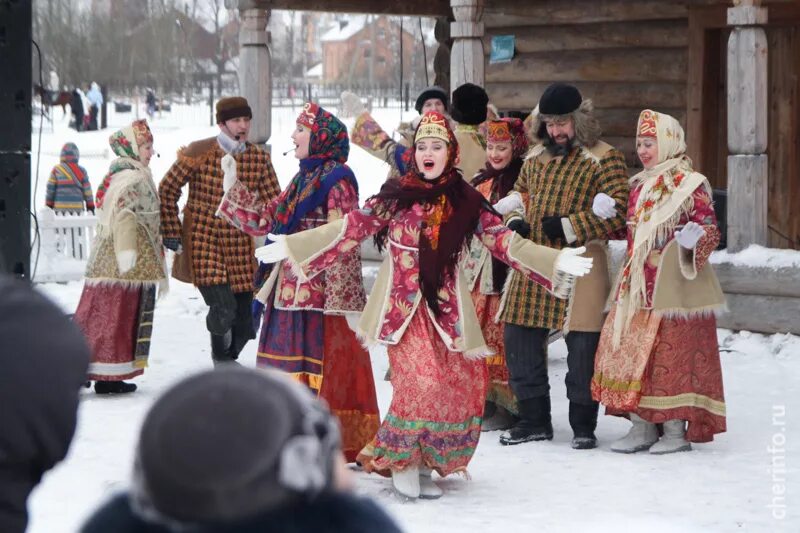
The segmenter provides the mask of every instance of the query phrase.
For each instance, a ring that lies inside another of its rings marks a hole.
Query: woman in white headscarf
[[[714,312],[725,307],[724,297],[708,258],[719,242],[720,236],[712,203],[711,188],[706,177],[694,170],[686,152],[683,129],[674,117],[646,109],[640,115],[637,127],[637,152],[645,169],[632,178],[627,214],[627,254],[616,285],[611,311],[605,323],[597,353],[592,388],[593,398],[605,405],[607,414],[629,416],[633,425],[627,436],[611,445],[612,451],[626,453],[649,450],[652,455],[691,450],[691,442],[707,442],[726,429],[725,408]],[[598,195],[594,203],[595,214],[602,217],[613,216],[613,200]],[[658,423],[663,424],[663,435],[659,439]]]

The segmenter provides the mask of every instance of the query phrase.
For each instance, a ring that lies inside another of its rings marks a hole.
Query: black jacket
[[[44,473],[65,457],[75,429],[80,388],[84,382],[89,359],[89,350],[80,331],[61,310],[26,284],[0,275],[0,386],[0,533],[24,532],[27,522],[27,498]]]
[[[132,511],[127,493],[118,495],[101,507],[82,528],[81,533],[171,533],[175,532],[190,533],[400,533],[401,531],[389,516],[372,500],[345,493],[326,494],[310,502],[269,512],[253,519],[235,525],[184,527],[179,529],[147,522]]]

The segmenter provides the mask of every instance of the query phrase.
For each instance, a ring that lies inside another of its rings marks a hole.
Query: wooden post
[[[768,191],[768,157],[766,153],[768,128],[768,70],[767,39],[763,26],[767,21],[767,8],[759,6],[761,0],[743,0],[727,10],[728,25],[732,27],[727,53],[728,97],[727,107],[728,135],[728,247],[731,252],[742,250],[751,244],[768,245],[767,197]]]
[[[271,135],[271,56],[269,48],[267,27],[270,11],[263,7],[264,2],[252,0],[240,0],[238,4],[241,21],[239,40],[240,47],[239,66],[239,78],[241,94],[247,99],[253,115],[249,139],[255,144],[266,144]]]
[[[485,85],[484,64],[485,60],[483,44],[484,26],[481,20],[483,14],[484,0],[449,0],[456,21],[451,23],[450,34],[454,41],[452,46],[450,62],[451,67],[450,78],[452,91],[465,83],[473,83],[482,87]]]

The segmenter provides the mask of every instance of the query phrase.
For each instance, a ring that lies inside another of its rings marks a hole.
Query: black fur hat
[[[577,88],[571,85],[563,83],[554,83],[546,88],[539,101],[539,113],[543,115],[566,115],[573,112],[579,108],[583,100],[581,95]]]
[[[480,124],[486,120],[487,112],[487,106],[489,99],[485,90],[481,87],[471,83],[465,83],[457,88],[453,93],[451,113],[452,118],[458,123],[470,125],[476,125]]]
[[[438,99],[443,102],[445,110],[448,110],[449,104],[449,99],[446,91],[442,88],[438,86],[431,86],[422,91],[416,99],[415,108],[418,113],[422,114],[422,109],[425,102],[430,99]]]

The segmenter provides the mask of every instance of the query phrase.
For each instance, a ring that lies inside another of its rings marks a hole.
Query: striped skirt
[[[142,374],[147,364],[150,347],[156,291],[155,286],[137,287],[128,287],[105,283],[87,284],[84,288],[73,320],[82,331],[91,350],[92,355],[88,371],[88,379],[100,381],[116,381],[133,378]]]
[[[379,425],[379,414],[372,370],[369,354],[360,343],[342,316],[324,315],[321,311],[283,310],[274,308],[270,296],[265,311],[257,355],[257,366],[261,368],[276,368],[286,372],[306,385],[327,403],[330,409],[338,418],[342,430],[343,450],[348,462],[354,461],[359,451],[374,437]]]

